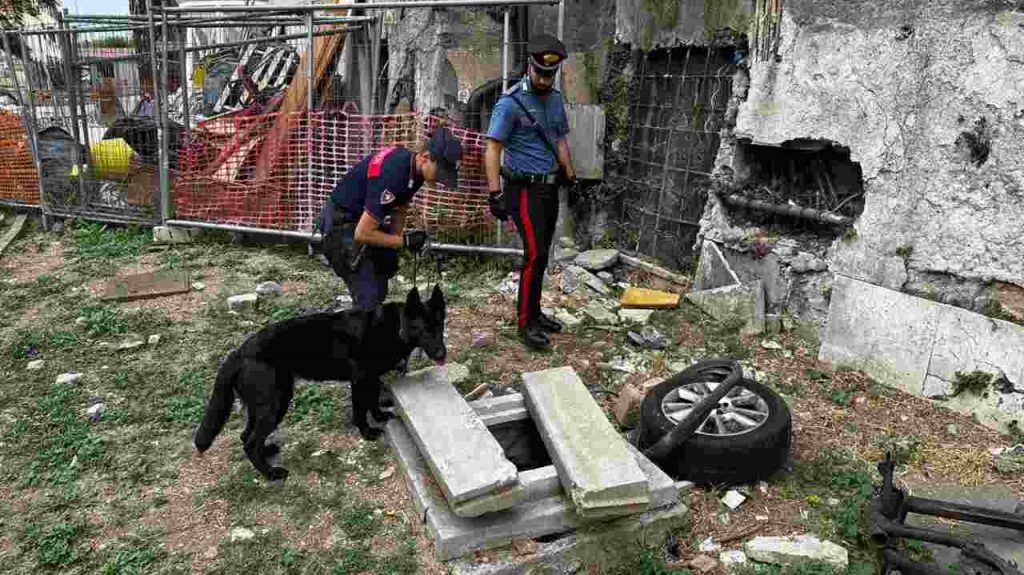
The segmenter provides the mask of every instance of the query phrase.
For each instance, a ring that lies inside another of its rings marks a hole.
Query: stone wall
[[[851,229],[814,255],[827,261],[828,271],[804,270],[825,277],[835,273],[977,311],[991,310],[991,295],[1024,287],[1024,38],[1024,13],[1015,2],[999,0],[903,0],[888,2],[856,1],[788,0],[784,3],[778,56],[773,60],[756,62],[749,68],[750,90],[738,108],[733,138],[724,138],[716,172],[723,187],[730,186],[735,138],[768,145],[808,139],[825,140],[850,149],[852,160],[860,165],[863,174],[864,210]],[[752,231],[717,201],[707,202],[701,235],[745,251]],[[820,302],[810,319],[823,322]]]

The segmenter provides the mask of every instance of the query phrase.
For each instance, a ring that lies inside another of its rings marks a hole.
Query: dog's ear
[[[446,304],[444,295],[440,288],[440,286],[435,284],[431,297],[428,304],[429,308],[433,311],[436,316],[443,318],[445,314]]]
[[[417,287],[413,287],[410,291],[407,296],[406,303],[406,310],[411,312],[411,311],[419,309],[423,307],[422,301]]]

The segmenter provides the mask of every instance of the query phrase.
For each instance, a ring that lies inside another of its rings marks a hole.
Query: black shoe
[[[524,343],[529,347],[535,349],[546,349],[550,347],[550,340],[538,325],[532,324],[519,330],[520,336]]]
[[[541,329],[549,333],[560,333],[563,329],[563,324],[560,322],[542,313],[537,318],[535,321],[536,325]]]

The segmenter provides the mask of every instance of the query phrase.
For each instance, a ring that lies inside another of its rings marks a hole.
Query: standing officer
[[[398,249],[403,247],[414,253],[419,253],[426,242],[426,231],[404,229],[408,204],[424,182],[439,181],[452,191],[456,188],[463,145],[445,128],[437,128],[425,149],[416,153],[400,146],[388,147],[365,157],[339,181],[325,203],[320,215],[319,224],[323,237],[323,252],[335,272],[345,281],[357,309],[369,310],[385,301],[388,281],[398,270]]]
[[[526,255],[520,278],[518,301],[518,326],[524,342],[528,347],[543,348],[551,345],[547,333],[561,332],[562,324],[541,313],[541,290],[558,214],[558,184],[575,181],[575,173],[566,139],[569,129],[561,93],[552,87],[561,63],[566,57],[565,46],[557,39],[545,33],[532,38],[528,45],[528,73],[506,94],[499,99],[491,115],[485,159],[489,195],[488,202],[492,215],[502,221],[512,218],[522,239]],[[505,188],[503,193],[499,176],[504,176]],[[500,159],[504,150],[504,166]]]

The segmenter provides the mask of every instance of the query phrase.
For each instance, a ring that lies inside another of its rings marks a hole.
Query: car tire
[[[744,379],[737,386],[760,398],[759,407],[767,416],[753,429],[733,434],[696,433],[658,464],[667,473],[678,479],[686,479],[702,485],[731,485],[744,484],[768,478],[786,464],[789,458],[792,444],[792,419],[790,410],[781,396],[766,386],[749,379]],[[706,360],[698,363],[652,388],[642,401],[639,442],[642,449],[650,447],[678,424],[667,416],[662,405],[667,396],[678,388],[700,382],[722,382],[728,376],[734,363],[727,360]]]

